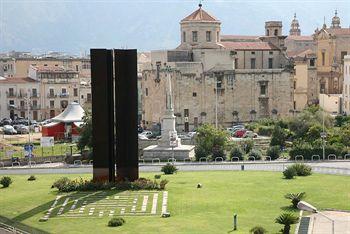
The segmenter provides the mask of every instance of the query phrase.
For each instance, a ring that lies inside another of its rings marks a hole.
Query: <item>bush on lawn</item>
[[[160,181],[159,188],[160,190],[164,190],[166,185],[169,181],[165,179],[164,179]]]
[[[280,147],[278,146],[272,146],[268,148],[267,152],[267,156],[270,156],[271,158],[271,160],[275,160],[279,158],[280,156],[281,150],[280,152]]]
[[[244,153],[242,149],[238,146],[236,146],[231,150],[230,155],[230,160],[234,157],[238,157],[240,161],[243,161],[244,159]]]
[[[168,163],[161,168],[161,172],[163,172],[165,174],[173,174],[177,172],[178,170],[175,166],[169,163]]]
[[[36,177],[34,175],[32,175],[26,180],[31,181],[37,180],[36,179]]]
[[[271,136],[274,130],[274,126],[260,126],[258,129],[257,133],[260,135],[265,136]]]
[[[158,174],[153,177],[156,179],[160,179],[161,177],[162,176]]]
[[[263,234],[267,233],[266,229],[262,228],[264,227],[258,226],[253,227],[251,230],[250,228],[250,233],[253,234]]]
[[[254,141],[250,139],[249,139],[245,141],[244,140],[243,148],[246,154],[247,153],[248,153],[253,149],[254,145]]]
[[[118,217],[119,218],[113,218],[108,222],[108,226],[111,227],[115,227],[122,226],[125,222],[126,221],[122,218]]]
[[[249,157],[253,157],[252,156],[256,159],[254,160],[261,160],[262,156],[262,155],[261,151],[257,150],[253,149],[255,150],[253,150],[249,153]]]
[[[6,188],[10,186],[11,183],[12,185],[12,181],[11,177],[5,176],[0,179],[0,184],[4,187],[2,188]]]
[[[306,197],[306,193],[304,192],[300,192],[302,193],[289,193],[285,195],[286,200],[287,199],[290,199],[292,204],[292,207],[295,209],[297,209],[297,204]]]
[[[298,143],[294,145],[290,151],[289,154],[291,160],[295,160],[296,155],[302,155],[305,161],[306,160],[312,160],[312,156],[314,155],[318,155],[322,158],[323,153],[322,144],[315,144],[313,145],[309,143]],[[329,154],[334,154],[338,156],[343,155],[347,153],[344,146],[340,144],[335,144],[331,145],[326,145],[325,150],[325,154],[326,158]]]
[[[283,172],[283,176],[284,174],[285,179],[293,179],[295,175],[296,176],[297,175],[295,169],[292,167],[291,166],[287,167]]]
[[[62,177],[53,183],[52,188],[57,188],[60,192],[83,191],[109,190],[115,188],[118,190],[163,190],[168,182],[167,180],[163,180],[159,183],[155,180],[153,181],[149,179],[144,178],[140,178],[133,182],[125,181],[116,183],[102,182],[96,182],[87,180],[79,179],[71,180],[66,177]]]
[[[305,165],[307,164],[298,163],[297,164],[293,164],[291,167],[296,171],[296,175],[299,176],[308,176],[312,174],[312,170],[311,166]]]

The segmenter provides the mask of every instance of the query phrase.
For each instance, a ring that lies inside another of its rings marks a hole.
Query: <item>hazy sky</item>
[[[0,0],[0,51],[17,50],[35,52],[60,51],[72,54],[79,54],[93,47],[116,48],[136,48],[142,51],[146,51],[158,49],[173,49],[179,44],[180,32],[179,21],[197,9],[199,1],[185,0]],[[215,16],[222,22],[222,34],[259,35],[264,34],[264,22],[268,20],[281,20],[283,24],[283,32],[287,35],[294,12],[296,11],[303,35],[311,35],[317,27],[322,27],[324,15],[328,26],[334,14],[334,10],[338,9],[342,27],[350,27],[350,0],[215,0],[203,0],[203,9]]]

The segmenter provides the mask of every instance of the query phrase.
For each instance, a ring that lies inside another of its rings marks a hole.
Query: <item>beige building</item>
[[[56,66],[52,67],[46,66],[30,66],[28,76],[24,78],[12,77],[4,78],[0,80],[0,93],[1,97],[0,110],[0,118],[13,118],[19,117],[28,118],[36,120],[40,120],[52,118],[62,112],[70,102],[84,103],[86,101],[81,99],[80,88],[81,84],[78,78],[78,72],[60,67]],[[87,94],[87,99],[90,99]]]
[[[145,125],[149,127],[153,124],[160,123],[165,110],[165,89],[164,85],[166,72],[171,72],[175,113],[177,117],[177,130],[182,131],[188,131],[203,123],[217,123],[223,126],[228,126],[237,121],[248,121],[260,118],[283,116],[289,115],[293,105],[293,75],[290,62],[285,52],[284,43],[285,36],[282,36],[282,23],[278,21],[270,21],[265,24],[266,35],[260,37],[256,36],[221,35],[221,22],[202,9],[201,4],[198,9],[180,22],[181,43],[175,50],[151,51],[151,63],[148,69],[143,70],[142,81],[142,119]],[[171,71],[167,71],[167,66],[171,66]]]
[[[328,94],[341,94],[343,90],[343,79],[344,81],[343,73],[343,60],[345,55],[350,54],[350,28],[341,28],[340,23],[340,19],[335,11],[335,15],[332,19],[332,23],[330,28],[327,28],[326,24],[323,25],[322,29],[315,31],[314,38],[316,42],[317,47],[316,52],[317,58],[317,73],[320,84],[320,92]]]
[[[344,57],[344,69],[343,67],[344,75],[344,80],[343,96],[343,104],[344,102],[343,110],[345,114],[350,115],[350,55],[348,55]]]

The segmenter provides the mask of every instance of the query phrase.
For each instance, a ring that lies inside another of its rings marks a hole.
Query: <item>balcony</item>
[[[62,93],[58,95],[60,96],[58,97],[63,98],[68,98],[69,97],[69,93]]]
[[[8,104],[7,107],[8,110],[14,110],[18,107],[14,104]]]
[[[15,98],[17,96],[15,92],[8,92],[7,90],[6,94],[7,98]]]
[[[56,98],[57,96],[57,95],[53,93],[51,93],[47,94],[47,97],[50,98]]]
[[[36,93],[31,93],[30,97],[33,98],[39,98],[40,96],[40,94]]]
[[[26,98],[28,96],[27,93],[21,93],[21,91],[18,95],[18,98],[23,99],[21,98]]]
[[[40,110],[41,108],[41,106],[39,105],[32,105],[31,108],[31,110]]]

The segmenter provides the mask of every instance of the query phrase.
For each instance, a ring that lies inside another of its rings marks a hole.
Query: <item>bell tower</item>
[[[300,26],[298,21],[296,17],[296,13],[295,12],[294,17],[291,23],[291,29],[290,27],[289,35],[294,36],[299,36],[301,35],[301,31],[299,27]]]

